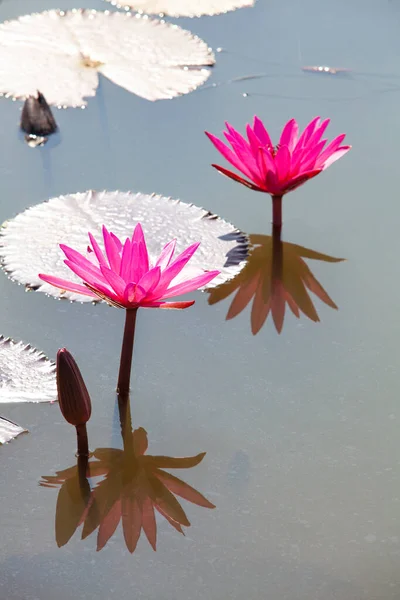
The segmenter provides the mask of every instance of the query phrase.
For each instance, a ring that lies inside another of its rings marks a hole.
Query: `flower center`
[[[81,65],[86,68],[89,68],[96,69],[104,64],[104,63],[92,59],[88,56],[81,54]]]
[[[275,157],[280,147],[280,144],[275,145],[277,146],[268,146],[268,149],[270,153],[273,158]]]

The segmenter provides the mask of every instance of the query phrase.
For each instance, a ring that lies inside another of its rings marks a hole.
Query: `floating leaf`
[[[22,433],[27,432],[27,430],[12,422],[8,420],[3,417],[0,417],[0,444],[4,444],[7,443]]]
[[[55,401],[57,397],[55,374],[55,364],[51,361],[41,352],[29,345],[22,342],[16,342],[0,335],[0,403],[29,402],[44,402]]]
[[[71,292],[64,292],[40,280],[38,274],[43,273],[77,282],[82,282],[64,264],[59,244],[63,243],[84,253],[88,245],[88,230],[100,239],[103,224],[120,238],[131,236],[135,226],[139,221],[143,226],[150,258],[154,260],[159,254],[164,244],[174,238],[178,237],[176,253],[182,252],[189,244],[201,241],[200,246],[190,262],[190,267],[208,270],[220,269],[220,273],[207,287],[213,287],[230,279],[239,273],[245,265],[248,249],[247,238],[230,224],[199,207],[161,196],[127,192],[100,192],[88,191],[54,198],[30,208],[6,223],[0,233],[0,258],[6,271],[18,282],[58,298],[63,297],[71,300],[92,301],[92,298]]]
[[[205,15],[217,15],[240,8],[254,6],[255,0],[120,0],[105,0],[120,8],[132,9],[138,11],[150,14],[164,14],[175,17],[199,17]]]
[[[24,16],[0,25],[0,93],[19,98],[26,98],[40,90],[49,104],[74,107],[86,104],[84,98],[95,96],[99,72],[121,87],[151,101],[171,98],[193,91],[209,77],[210,71],[204,67],[215,64],[214,55],[204,41],[175,25],[126,13],[75,9],[67,12],[54,10]]]

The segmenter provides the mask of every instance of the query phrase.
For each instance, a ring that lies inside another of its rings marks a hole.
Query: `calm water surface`
[[[51,196],[93,188],[157,192],[206,207],[250,234],[270,235],[270,200],[221,177],[208,165],[218,157],[202,131],[221,132],[225,119],[242,129],[255,113],[264,119],[276,138],[284,122],[295,116],[304,126],[315,114],[331,118],[330,137],[345,131],[354,150],[325,173],[286,198],[284,205],[284,241],[348,261],[336,264],[309,260],[311,271],[338,307],[338,311],[315,299],[321,323],[287,314],[281,335],[277,335],[270,317],[255,337],[250,328],[251,305],[230,321],[225,321],[233,296],[209,306],[207,294],[196,294],[196,306],[183,313],[142,310],[139,315],[133,374],[132,419],[134,428],[146,428],[150,455],[186,456],[208,452],[201,465],[179,474],[218,507],[212,511],[182,501],[192,525],[184,538],[162,519],[158,522],[158,548],[155,554],[143,535],[133,556],[126,549],[121,526],[102,551],[96,553],[96,533],[81,541],[79,529],[62,549],[56,546],[54,521],[58,490],[39,487],[40,477],[74,466],[74,431],[63,421],[57,405],[3,405],[1,413],[30,429],[30,433],[1,448],[1,498],[0,597],[9,600],[129,599],[290,600],[398,600],[400,592],[399,334],[400,279],[399,195],[400,5],[386,0],[289,0],[282,2],[259,0],[255,7],[218,17],[178,21],[216,48],[222,46],[209,84],[263,72],[267,77],[201,90],[173,101],[147,102],[104,80],[86,110],[56,111],[62,141],[35,151],[25,145],[17,134],[21,103],[1,100],[0,222]],[[1,334],[29,341],[51,357],[65,345],[78,360],[92,395],[93,415],[89,425],[90,447],[122,447],[114,394],[124,314],[106,306],[70,304],[25,291],[3,275],[0,279]],[[2,0],[0,20],[52,8],[110,8],[98,0]],[[353,69],[348,77],[303,74],[300,66],[322,64]]]

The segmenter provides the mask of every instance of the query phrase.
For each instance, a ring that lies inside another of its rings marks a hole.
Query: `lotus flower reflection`
[[[346,134],[341,134],[326,146],[327,140],[322,138],[331,119],[321,121],[319,117],[314,118],[299,136],[299,128],[295,118],[288,121],[282,131],[278,145],[274,146],[269,134],[262,121],[256,116],[252,127],[247,125],[247,140],[227,122],[227,130],[224,134],[232,149],[211,133],[206,134],[219,152],[239,171],[245,175],[246,179],[221,166],[215,164],[211,165],[225,175],[251,189],[270,194],[273,200],[273,224],[280,227],[282,222],[281,207],[283,195],[295,189],[320,173],[349,151],[352,146],[342,145]]]
[[[201,243],[194,243],[174,259],[176,239],[167,243],[155,263],[151,265],[142,226],[138,223],[135,228],[131,239],[127,238],[124,243],[104,226],[102,226],[105,254],[92,234],[88,233],[90,243],[86,256],[63,244],[59,244],[66,257],[65,264],[83,280],[83,285],[46,274],[39,274],[40,279],[56,287],[73,292],[102,299],[114,306],[127,309],[146,308],[160,308],[183,309],[192,305],[195,301],[165,302],[171,297],[195,291],[208,283],[219,274],[219,271],[201,272],[192,277],[183,270]]]
[[[126,546],[131,553],[135,550],[142,530],[153,549],[156,550],[157,527],[155,513],[159,513],[174,529],[183,534],[182,526],[189,527],[190,523],[180,503],[175,496],[179,496],[192,503],[207,508],[216,508],[202,494],[180,479],[165,471],[165,468],[179,469],[196,467],[203,459],[205,452],[196,456],[179,458],[163,456],[145,455],[148,443],[146,431],[141,427],[124,436],[124,450],[109,448],[99,448],[92,453],[96,460],[90,460],[85,467],[81,457],[78,458],[78,466],[59,471],[55,476],[45,476],[40,483],[41,486],[51,488],[60,486],[57,503],[55,524],[57,545],[60,547],[66,544],[79,526],[83,524],[82,539],[86,538],[97,529],[97,551],[101,550],[113,535],[121,521]],[[87,478],[104,477],[91,490]]]
[[[212,290],[209,297],[209,304],[214,304],[225,299],[234,292],[236,293],[228,312],[226,319],[234,319],[253,299],[251,311],[251,328],[253,335],[258,333],[270,314],[277,332],[281,333],[284,323],[286,305],[298,319],[302,313],[314,322],[319,322],[319,317],[313,303],[310,291],[325,304],[336,310],[336,305],[314,276],[304,260],[309,259],[331,263],[341,262],[345,259],[332,257],[289,242],[283,242],[280,237],[280,228],[274,229],[272,236],[253,234],[249,236],[253,248],[245,269],[234,279]]]

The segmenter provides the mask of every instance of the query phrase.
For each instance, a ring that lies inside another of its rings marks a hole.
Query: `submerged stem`
[[[88,470],[88,465],[89,457],[88,453],[87,455],[78,454],[77,459],[77,464],[78,476],[79,482],[81,489],[85,488],[87,484]]]
[[[90,476],[88,468],[89,460],[89,453],[85,455],[78,454],[77,459],[77,464],[79,487],[82,499],[85,503],[86,507],[90,499],[91,491],[90,485],[88,480],[88,476]]]
[[[126,312],[125,325],[121,353],[120,364],[117,387],[117,393],[121,395],[129,395],[130,380],[134,338],[137,310],[139,309],[135,308],[136,309],[127,309]]]
[[[277,196],[273,195],[272,197],[273,211],[273,216],[272,221],[273,227],[282,227],[282,196]]]
[[[118,401],[119,416],[120,418],[121,432],[123,440],[124,451],[130,451],[133,455],[132,433],[132,424],[130,403],[130,399],[129,395],[119,394],[117,399]]]
[[[283,244],[281,239],[281,235],[282,231],[281,227],[273,225],[272,230],[273,245],[272,248],[272,276],[271,287],[272,289],[277,282],[281,282],[283,278]]]

